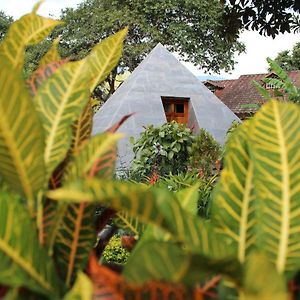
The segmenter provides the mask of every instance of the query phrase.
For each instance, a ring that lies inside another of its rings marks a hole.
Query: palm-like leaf
[[[44,143],[43,129],[41,125],[37,114],[35,111],[28,93],[22,80],[17,74],[13,72],[10,66],[5,64],[1,59],[0,64],[0,108],[2,115],[0,119],[0,173],[12,189],[24,195],[28,202],[30,210],[33,212],[34,208],[34,201],[36,192],[44,187],[45,181],[45,176],[43,155]]]
[[[278,272],[294,271],[298,270],[300,263],[300,228],[299,224],[300,216],[300,205],[299,201],[300,197],[300,125],[299,121],[300,117],[300,110],[298,106],[294,104],[285,104],[274,101],[271,101],[263,107],[254,119],[253,140],[253,155],[255,170],[255,179],[254,183],[257,199],[259,199],[258,238],[259,247],[267,252],[269,257],[274,263]]]
[[[32,223],[29,215],[24,208],[22,201],[16,197],[9,194],[2,193],[0,197],[0,283],[14,287],[23,286],[48,296],[50,295],[54,296],[58,294],[58,284],[54,267],[51,260],[46,254],[45,250],[39,245],[35,227]]]
[[[220,181],[214,195],[212,202],[212,221],[218,233],[226,238],[229,248],[230,246],[240,262],[244,263],[254,242],[255,216],[254,206],[253,185],[254,167],[249,152],[248,138],[250,125],[249,122],[246,122],[234,132],[226,146],[225,167],[222,172]]]
[[[62,23],[62,22],[47,18],[41,17],[36,14],[37,6],[32,13],[24,16],[20,19],[11,25],[7,34],[5,38],[0,47],[0,59],[8,61],[16,70],[21,71],[23,67],[25,47],[32,44],[36,44],[42,41],[54,28]]]

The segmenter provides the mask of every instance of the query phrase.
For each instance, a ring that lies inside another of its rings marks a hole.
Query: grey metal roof
[[[200,128],[204,128],[210,132],[218,142],[224,143],[226,131],[234,120],[239,120],[235,114],[224,104],[207,88],[166,49],[159,43],[144,60],[134,71],[101,108],[94,118],[93,135],[102,132],[116,123],[125,115],[134,112],[136,113],[122,125],[118,132],[126,133],[126,138],[119,142],[119,159],[118,164],[128,168],[133,157],[132,146],[129,141],[130,136],[137,138],[147,125],[160,125],[166,122],[166,118],[163,107],[161,97],[179,97],[190,98],[189,105],[189,120],[188,125],[196,131]]]

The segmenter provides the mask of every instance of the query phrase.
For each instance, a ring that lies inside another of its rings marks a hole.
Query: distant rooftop
[[[211,87],[217,97],[236,114],[242,118],[241,114],[253,113],[255,110],[255,108],[245,107],[249,104],[261,104],[265,102],[265,100],[257,90],[252,83],[253,80],[259,83],[263,86],[264,84],[264,79],[272,75],[274,73],[264,73],[262,74],[253,74],[241,75],[238,79],[220,80],[208,80],[204,83],[207,87]],[[292,71],[287,73],[289,77],[295,86],[300,87],[300,70],[298,71]]]

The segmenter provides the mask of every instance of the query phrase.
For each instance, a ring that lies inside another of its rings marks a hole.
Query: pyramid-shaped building
[[[152,124],[156,126],[161,125],[173,119],[185,122],[196,132],[199,128],[203,128],[210,132],[219,143],[224,143],[226,133],[231,124],[235,120],[239,120],[235,114],[224,104],[168,51],[159,43],[152,51],[117,90],[101,108],[94,118],[93,135],[104,131],[120,120],[125,114],[136,113],[122,125],[118,132],[126,133],[126,137],[119,142],[119,158],[118,165],[124,167],[129,167],[133,157],[132,146],[129,141],[130,136],[138,138],[146,126]]]

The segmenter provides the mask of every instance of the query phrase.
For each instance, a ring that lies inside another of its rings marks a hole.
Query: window
[[[161,97],[164,108],[164,109],[166,116],[168,122],[175,121],[179,123],[186,124],[187,124],[188,120],[188,104],[189,98],[169,97]]]
[[[183,103],[177,104],[175,102],[175,113],[183,113],[184,115],[184,104]]]
[[[266,83],[266,89],[275,89],[276,88],[274,84],[268,83]]]

